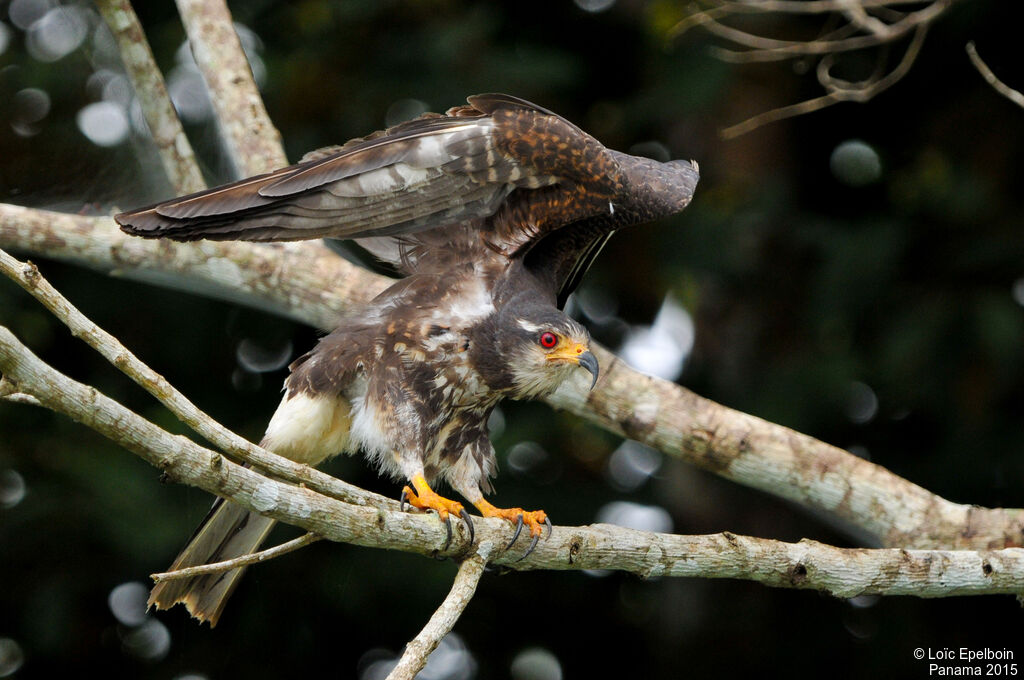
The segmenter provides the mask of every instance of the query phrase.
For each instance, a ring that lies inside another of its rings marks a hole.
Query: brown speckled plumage
[[[535,398],[553,390],[581,366],[597,374],[586,330],[560,310],[603,244],[617,229],[678,212],[688,205],[699,176],[695,165],[685,161],[661,163],[612,151],[562,117],[515,97],[478,95],[443,115],[429,114],[347,143],[307,154],[299,165],[116,216],[126,233],[185,241],[198,239],[287,240],[329,237],[352,239],[405,275],[370,303],[340,320],[337,328],[292,364],[284,398],[267,429],[263,445],[282,455],[314,465],[333,453],[362,451],[383,470],[404,480],[444,480],[484,512],[495,510],[482,497],[497,466],[487,430],[488,415],[501,398]],[[269,520],[220,503],[173,567],[233,557],[256,548],[269,530]],[[170,582],[155,587],[150,602],[162,608],[183,601],[196,617],[215,622],[242,571]],[[528,513],[534,534],[543,512]]]

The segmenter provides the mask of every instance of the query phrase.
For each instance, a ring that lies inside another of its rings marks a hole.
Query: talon
[[[460,511],[460,516],[466,524],[468,528],[469,532],[469,542],[470,544],[474,543],[475,539],[475,529],[471,517],[467,511],[463,508],[461,512]]]
[[[528,555],[534,550],[541,535],[546,529],[548,538],[552,532],[552,524],[544,511],[540,510],[527,512],[520,508],[499,509],[494,506],[486,500],[482,499],[474,503],[484,517],[499,517],[515,524],[515,533],[505,549],[510,549],[519,537],[524,526],[528,527],[533,539],[524,557]]]
[[[452,534],[453,536],[450,514],[445,513],[444,518],[446,529],[446,540],[441,550],[442,553],[446,551],[450,545],[452,540]]]
[[[451,543],[453,534],[451,524],[450,515],[455,514],[465,519],[465,509],[461,503],[444,498],[432,490],[422,476],[417,475],[412,478],[413,489],[407,486],[403,489],[403,501],[407,501],[410,506],[427,511],[434,510],[440,519],[445,522],[446,532],[446,540],[440,552],[447,550]]]
[[[532,553],[536,547],[540,538],[540,534],[538,533],[533,535],[533,537],[529,546],[525,553],[519,558],[515,561],[517,562],[522,561]]]
[[[412,490],[407,486],[403,488],[400,497],[400,511],[404,512],[409,504],[408,500]]]
[[[507,545],[505,549],[506,551],[509,550],[519,537],[521,532],[524,525],[523,514],[519,513],[516,523],[515,531],[513,536]]]

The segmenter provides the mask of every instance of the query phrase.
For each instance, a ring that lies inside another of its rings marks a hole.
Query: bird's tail
[[[254,552],[265,539],[274,525],[275,520],[246,510],[235,504],[218,498],[210,512],[198,528],[192,538],[170,567],[169,571],[232,559]],[[242,567],[230,571],[160,582],[152,589],[147,605],[161,609],[167,609],[178,603],[183,603],[193,617],[215,626],[228,599],[246,568]]]

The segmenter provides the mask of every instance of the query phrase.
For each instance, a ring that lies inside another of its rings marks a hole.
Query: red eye
[[[557,343],[557,338],[554,333],[550,332],[545,332],[540,335],[539,342],[542,347],[550,349],[554,347]]]

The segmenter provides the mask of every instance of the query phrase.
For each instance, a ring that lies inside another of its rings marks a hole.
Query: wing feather
[[[520,260],[549,283],[561,306],[615,229],[679,212],[687,205],[698,180],[697,165],[680,161],[661,163],[612,151],[565,119],[541,107],[509,95],[488,94],[469,97],[469,106],[454,107],[445,114],[428,114],[344,144],[311,152],[298,165],[115,216],[125,232],[151,238],[283,241],[327,237],[357,240],[372,253],[409,273],[429,259],[437,267],[446,267],[455,253]]]
[[[615,232],[614,224],[604,217],[580,222],[554,232],[538,241],[523,257],[524,266],[547,284],[555,293],[557,308],[563,308],[569,295],[575,290],[593,262]]]
[[[189,240],[199,239],[292,240],[322,237],[353,238],[410,233],[452,223],[456,219],[490,215],[513,188],[516,179],[530,172],[497,150],[492,120],[480,113],[471,117],[461,108],[455,117],[426,117],[339,147],[322,156],[314,152],[307,161],[274,172],[116,216],[125,231],[142,236]]]

